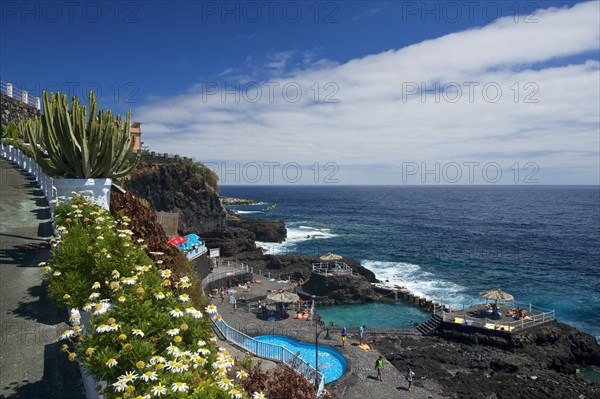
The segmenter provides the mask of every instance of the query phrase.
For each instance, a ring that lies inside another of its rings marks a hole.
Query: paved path
[[[45,199],[32,178],[6,160],[0,158],[0,397],[31,399],[54,398],[77,399],[84,398],[81,381],[77,365],[67,360],[65,354],[60,351],[59,337],[66,328],[66,310],[58,308],[49,301],[46,289],[41,283],[42,269],[36,265],[49,256],[45,238],[51,234],[49,210]]]
[[[384,359],[383,382],[378,381],[376,377],[375,362],[379,355],[378,351],[366,352],[358,347],[358,338],[353,330],[350,330],[350,337],[342,349],[341,338],[338,331],[332,331],[330,340],[324,340],[325,333],[320,335],[319,344],[327,345],[336,349],[343,353],[349,363],[350,370],[339,380],[331,386],[339,392],[340,399],[377,399],[400,398],[434,399],[443,398],[443,388],[433,381],[415,380],[415,384],[410,392],[405,389],[407,385],[403,375],[390,363]],[[233,313],[227,297],[222,305],[221,299],[217,297],[211,302],[217,306],[219,313],[229,325],[251,336],[271,334],[288,336],[304,342],[315,343],[315,324],[309,321],[301,321],[290,318],[282,321],[270,322],[260,320],[254,315],[241,308]],[[264,284],[252,284],[251,293],[238,287],[233,287],[236,292],[236,298],[250,298],[267,289],[278,288],[267,286],[264,282],[265,278],[255,274],[254,279],[262,280]],[[369,334],[367,341],[380,338],[377,335]],[[279,283],[279,288],[286,289],[288,285]]]

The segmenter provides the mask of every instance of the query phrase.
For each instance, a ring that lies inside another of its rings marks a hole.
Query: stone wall
[[[3,94],[0,94],[0,125],[7,125],[12,122],[16,122],[22,119],[32,119],[40,114],[39,110],[20,101]]]

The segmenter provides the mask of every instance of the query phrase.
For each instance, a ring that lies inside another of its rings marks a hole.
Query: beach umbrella
[[[497,305],[498,300],[503,301],[512,301],[514,300],[514,296],[501,290],[500,288],[493,288],[485,291],[481,291],[480,294],[483,298],[490,300],[494,300]]]
[[[176,246],[188,241],[190,240],[186,237],[178,236],[169,240],[167,244]]]
[[[190,234],[189,234],[184,237],[188,238],[189,240],[196,241],[200,241],[200,237],[196,234],[192,234],[194,233]]]
[[[332,253],[328,253],[320,257],[320,260],[325,261],[332,261],[341,260],[342,258],[342,256]]]
[[[267,300],[268,299],[274,302],[283,303],[291,303],[296,302],[299,300],[299,296],[296,294],[288,292],[281,292],[279,293],[272,293],[267,296]]]

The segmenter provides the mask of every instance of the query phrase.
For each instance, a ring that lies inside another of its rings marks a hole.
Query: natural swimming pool
[[[347,362],[343,355],[336,350],[326,346],[319,345],[318,350],[319,371],[323,374],[326,383],[330,383],[340,378],[344,373],[347,367]],[[312,367],[315,367],[315,354],[316,350],[314,344],[303,343],[287,337],[278,335],[269,335],[253,337],[258,341],[278,345],[284,347],[294,354],[300,351],[299,358],[311,364]],[[260,355],[268,357],[268,353],[258,353]]]
[[[324,306],[317,308],[317,313],[321,316],[321,320],[327,324],[331,322],[338,326],[357,327],[364,324],[369,328],[404,328],[411,327],[411,322],[421,323],[427,321],[431,315],[427,313],[417,306],[406,302],[399,301],[394,303],[375,302],[371,303],[356,305],[346,305]]]

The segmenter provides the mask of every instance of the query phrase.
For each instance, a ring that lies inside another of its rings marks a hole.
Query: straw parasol
[[[296,294],[288,292],[282,292],[278,293],[272,293],[267,296],[268,299],[274,302],[283,303],[291,303],[296,302],[299,300],[299,296]]]
[[[503,301],[510,301],[514,300],[514,296],[501,290],[500,288],[493,288],[485,291],[481,291],[480,294],[483,298],[490,300],[494,300],[497,305],[498,300]]]
[[[320,257],[320,260],[325,261],[334,261],[342,259],[342,256],[335,254],[330,252]]]

